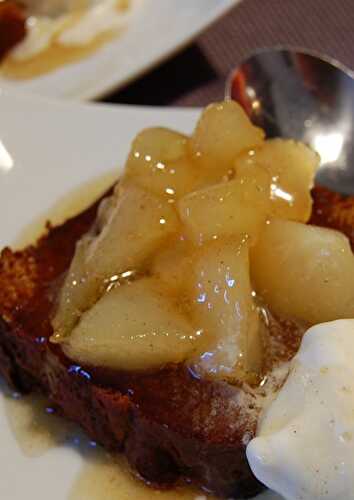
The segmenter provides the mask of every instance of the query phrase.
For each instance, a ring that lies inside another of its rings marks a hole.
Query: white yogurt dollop
[[[312,327],[305,335],[300,349],[292,362],[289,376],[276,398],[264,411],[259,423],[256,437],[247,446],[247,457],[253,473],[263,483],[289,500],[354,500],[354,319],[333,321]]]

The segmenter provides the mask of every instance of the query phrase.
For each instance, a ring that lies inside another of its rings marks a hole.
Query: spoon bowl
[[[319,153],[321,160],[320,167],[317,173],[316,182],[344,194],[354,194],[354,74],[347,68],[330,58],[303,51],[296,51],[277,48],[258,51],[242,63],[231,73],[226,86],[226,96],[240,103],[254,123],[264,129],[268,138],[277,137],[292,138],[306,143]]]

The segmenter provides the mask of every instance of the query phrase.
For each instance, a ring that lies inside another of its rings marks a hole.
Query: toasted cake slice
[[[0,371],[10,384],[23,392],[38,391],[46,395],[64,416],[76,422],[96,441],[112,452],[124,452],[133,468],[144,479],[155,485],[172,485],[180,478],[191,481],[223,497],[251,497],[263,488],[252,474],[246,459],[245,450],[249,441],[255,434],[259,410],[252,396],[242,389],[224,382],[198,379],[183,365],[168,365],[155,372],[127,373],[77,365],[63,354],[60,347],[49,342],[52,333],[51,320],[52,311],[63,276],[70,264],[78,239],[89,229],[95,218],[98,202],[91,207],[58,227],[48,227],[47,233],[35,245],[18,252],[5,248],[0,257]],[[354,198],[343,198],[319,187],[313,191],[314,203],[311,223],[341,230],[349,237],[354,247]],[[291,322],[274,319],[273,329],[288,349],[282,351],[283,361],[292,356],[298,348],[300,337]]]

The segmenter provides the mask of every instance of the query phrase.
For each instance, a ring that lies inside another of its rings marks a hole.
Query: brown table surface
[[[186,49],[170,60],[126,88],[106,98],[105,102],[153,105],[168,105],[199,106],[223,98],[225,81],[231,69],[256,48],[286,44],[318,51],[334,57],[354,70],[354,0],[242,0],[244,1],[211,27]]]

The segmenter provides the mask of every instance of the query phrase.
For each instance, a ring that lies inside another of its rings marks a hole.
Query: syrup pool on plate
[[[196,490],[186,486],[164,491],[150,488],[141,481],[136,479],[130,471],[124,457],[114,457],[95,445],[73,424],[56,415],[55,410],[50,406],[45,398],[37,395],[22,396],[5,390],[5,412],[15,439],[25,456],[39,458],[45,455],[50,449],[67,444],[75,444],[84,459],[84,463],[71,489],[68,500],[125,500],[147,500],[151,499],[162,500],[193,500],[212,499],[213,497],[199,494]]]

